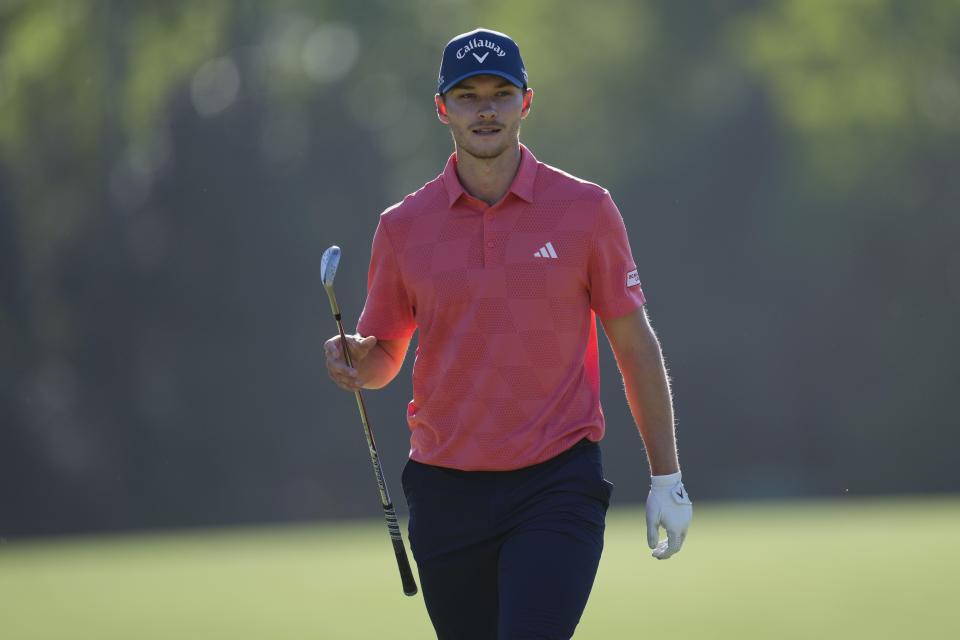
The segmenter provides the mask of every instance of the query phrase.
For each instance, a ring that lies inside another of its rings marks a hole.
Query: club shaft
[[[411,596],[416,595],[418,590],[403,541],[396,512],[391,499],[378,453],[361,391],[357,389],[355,396],[368,446],[368,450],[376,479],[382,507],[401,578],[404,595]],[[350,354],[345,333],[343,329],[341,315],[332,285],[327,290],[339,334],[345,360],[348,366],[353,367],[352,358]]]
[[[379,457],[373,432],[370,426],[366,408],[361,391],[357,389],[354,393],[368,446],[370,456],[376,478],[382,506],[386,510],[389,505],[392,509],[392,502],[387,485],[385,481],[381,463]],[[335,317],[343,348],[345,360],[348,366],[353,366],[341,319],[338,313]]]

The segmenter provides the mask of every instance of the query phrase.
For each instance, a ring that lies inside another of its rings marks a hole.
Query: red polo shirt
[[[465,192],[456,174],[456,156],[452,154],[442,174],[382,214],[374,238],[368,277],[368,293],[357,332],[383,339],[407,339],[419,328],[413,376],[413,397],[406,412],[411,434],[411,457],[422,463],[465,470],[511,470],[535,464],[556,456],[584,437],[598,442],[604,434],[604,418],[600,404],[596,313],[605,318],[628,314],[645,303],[621,214],[606,190],[537,161],[531,152],[521,145],[521,164],[507,194],[492,207]]]

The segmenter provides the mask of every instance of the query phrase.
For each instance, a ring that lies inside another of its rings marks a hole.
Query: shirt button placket
[[[495,243],[493,239],[493,212],[488,210],[484,214],[484,222],[483,226],[485,239],[484,243],[485,247],[484,254],[484,264],[485,266],[490,264],[492,256],[492,251],[495,247]]]

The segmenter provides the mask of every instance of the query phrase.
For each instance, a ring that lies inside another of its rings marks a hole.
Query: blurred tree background
[[[688,485],[700,500],[960,491],[956,392],[960,349],[960,4],[949,0],[610,1],[605,3],[485,0],[208,2],[113,0],[0,0],[0,535],[17,536],[113,529],[378,516],[375,489],[353,400],[326,380],[321,343],[335,331],[319,280],[319,255],[332,243],[345,248],[337,293],[351,326],[362,308],[370,240],[380,212],[439,173],[452,146],[431,105],[441,48],[450,37],[479,25],[507,32],[519,41],[537,97],[522,137],[541,160],[610,188],[623,213],[674,382],[681,456]],[[607,468],[621,502],[644,498],[647,469],[608,349],[603,354]],[[405,453],[411,353],[400,377],[386,390],[368,393],[371,417],[395,494]]]

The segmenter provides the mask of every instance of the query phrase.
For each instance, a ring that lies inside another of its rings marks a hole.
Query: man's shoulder
[[[436,210],[438,206],[447,204],[447,193],[443,183],[442,174],[426,183],[416,191],[407,195],[400,201],[386,208],[381,214],[381,221],[392,223],[418,216],[427,211]]]
[[[552,200],[575,200],[595,202],[609,196],[608,190],[599,185],[542,162],[538,162],[536,193],[537,199]]]

